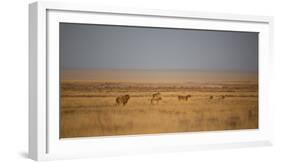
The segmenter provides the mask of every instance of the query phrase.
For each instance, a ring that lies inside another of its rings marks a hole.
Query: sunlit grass
[[[80,81],[66,81],[62,83],[61,106],[61,120],[60,137],[64,138],[71,137],[96,136],[124,135],[133,134],[148,134],[161,133],[220,130],[247,129],[258,128],[258,108],[257,85],[255,82],[245,82],[238,84],[232,83],[224,85],[225,83],[220,83],[223,87],[203,87],[204,85],[193,87],[188,87],[188,85],[166,84],[155,85],[131,83],[109,83],[105,82],[101,83]],[[129,94],[131,98],[126,106],[117,106],[114,99],[121,94]],[[160,91],[162,99],[158,104],[151,105],[150,101],[152,93]],[[192,96],[188,101],[178,101],[177,95],[187,95],[188,93]],[[215,97],[211,101],[209,98],[211,95]],[[219,98],[223,95],[227,97],[224,99]]]

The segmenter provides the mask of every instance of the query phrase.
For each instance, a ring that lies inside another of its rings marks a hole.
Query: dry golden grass
[[[71,80],[64,80],[61,85],[61,115],[60,138],[78,137],[141,134],[167,133],[176,132],[205,131],[222,130],[247,129],[253,129],[258,128],[258,86],[256,81],[235,81],[204,83],[140,83],[118,82],[102,82]],[[126,106],[117,106],[115,102],[116,96],[127,94],[131,96]],[[156,92],[160,92],[162,96],[162,100],[157,104],[150,104],[151,95]],[[178,101],[177,95],[189,95],[193,96],[187,101]],[[225,99],[220,99],[221,95],[225,95]],[[209,96],[214,96],[214,99],[210,100]]]

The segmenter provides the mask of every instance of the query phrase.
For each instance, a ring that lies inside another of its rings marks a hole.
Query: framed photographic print
[[[127,9],[104,7],[86,4],[57,3],[49,2],[37,2],[30,4],[29,12],[29,70],[30,74],[29,85],[30,92],[29,109],[29,157],[35,160],[42,160],[114,155],[200,149],[269,145],[272,143],[272,123],[273,112],[270,102],[270,80],[272,76],[271,70],[272,18],[264,16],[254,16],[176,11],[168,11],[144,9]]]

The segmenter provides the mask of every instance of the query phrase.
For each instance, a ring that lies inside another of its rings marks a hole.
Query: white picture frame
[[[99,7],[92,4],[76,3],[40,2],[36,2],[29,5],[29,158],[36,160],[67,159],[71,158],[90,157],[107,156],[138,153],[165,152],[174,151],[238,147],[252,146],[271,145],[273,141],[273,108],[270,102],[270,96],[273,89],[271,86],[272,72],[272,56],[273,18],[265,16],[255,16],[224,14],[178,11],[169,11],[145,9],[130,9],[106,7]],[[59,139],[59,105],[58,101],[59,97],[58,90],[59,78],[58,41],[59,31],[58,22],[87,23],[144,26],[183,28],[202,29],[259,32],[259,128],[246,130],[197,132],[143,135],[83,138]]]

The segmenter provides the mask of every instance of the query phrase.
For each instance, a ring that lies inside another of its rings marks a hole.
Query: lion
[[[152,95],[151,101],[150,99],[151,104],[155,104],[154,103],[158,104],[160,100],[162,100],[161,94],[158,92],[153,94]]]
[[[117,105],[121,105],[125,106],[128,102],[130,98],[130,95],[121,95],[123,96],[118,96],[116,99],[116,103]]]
[[[180,101],[184,100],[182,101],[188,101],[189,98],[191,98],[191,95],[185,95],[187,96],[179,95],[178,98],[179,102]]]

